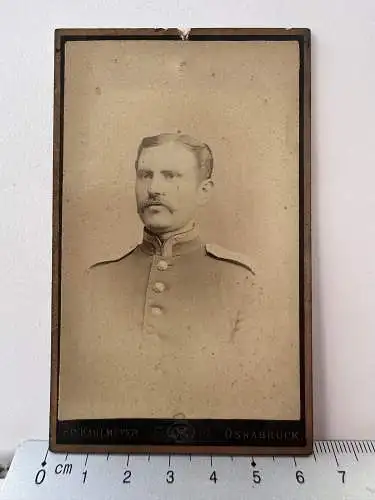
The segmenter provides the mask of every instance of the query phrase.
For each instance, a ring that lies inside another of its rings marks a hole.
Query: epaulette
[[[205,247],[207,254],[217,259],[230,262],[236,264],[240,265],[248,270],[254,275],[256,275],[251,266],[249,257],[240,253],[233,252],[222,247],[216,244],[206,244]]]
[[[130,247],[127,252],[118,258],[104,261],[101,261],[94,264],[89,267],[89,270],[99,267],[103,265],[119,262],[120,261],[134,252],[138,246],[139,245],[135,245],[135,246]]]

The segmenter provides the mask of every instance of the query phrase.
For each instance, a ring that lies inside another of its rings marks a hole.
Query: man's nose
[[[149,184],[148,185],[148,190],[149,194],[154,195],[162,194],[164,191],[164,183],[162,177],[158,175],[154,175]]]

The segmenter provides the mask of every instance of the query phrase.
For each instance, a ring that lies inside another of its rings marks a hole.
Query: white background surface
[[[0,13],[0,456],[10,453],[21,440],[32,438],[48,438],[50,320],[53,64],[53,30],[57,27],[310,27],[313,34],[313,187],[315,427],[317,438],[375,438],[375,200],[374,193],[375,175],[374,147],[375,143],[375,2],[362,0],[344,2],[340,0],[277,0],[217,2],[212,0],[183,2],[173,1],[84,1],[0,0]]]

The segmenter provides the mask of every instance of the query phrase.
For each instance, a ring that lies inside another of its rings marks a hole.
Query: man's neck
[[[191,221],[181,228],[178,229],[178,230],[161,233],[152,233],[156,236],[163,242],[178,234],[181,234],[186,233],[193,229],[196,226],[195,221]]]

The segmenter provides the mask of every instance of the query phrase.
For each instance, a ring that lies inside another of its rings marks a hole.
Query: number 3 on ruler
[[[168,484],[172,484],[174,481],[174,471],[170,470],[168,470],[166,476],[166,481]]]

